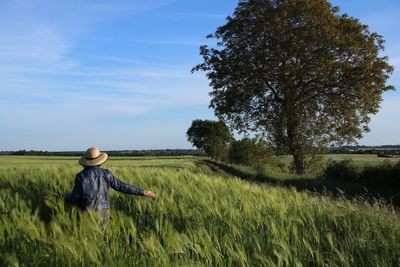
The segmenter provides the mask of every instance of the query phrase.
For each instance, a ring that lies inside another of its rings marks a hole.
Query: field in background
[[[105,230],[95,217],[64,204],[63,197],[72,187],[75,174],[82,168],[77,165],[78,157],[15,157],[5,156],[0,159],[0,266],[30,265],[39,266],[137,266],[325,266],[395,266],[400,264],[400,216],[392,208],[376,202],[369,204],[365,202],[331,198],[298,191],[294,188],[255,184],[217,172],[200,163],[199,158],[184,157],[174,158],[112,158],[103,166],[125,181],[154,191],[159,195],[156,201],[111,192],[112,212],[111,222]],[[372,157],[359,157],[360,162],[375,162]]]
[[[65,164],[78,169],[80,168],[76,163],[80,157],[68,156],[0,156],[0,168],[7,167],[7,164],[15,165],[17,160],[20,165],[33,164],[33,165],[40,164],[46,164],[50,162],[53,164]],[[150,159],[152,167],[154,165],[172,164],[176,163],[181,166],[183,162],[193,162],[192,159],[205,159],[206,157],[179,156],[175,157],[171,156],[159,157],[150,156],[130,157],[115,157],[111,156],[109,159],[113,161],[113,165],[121,164],[125,165],[128,161],[130,165],[142,166],[147,164],[146,161]],[[323,156],[323,159],[328,161],[335,160],[339,161],[341,160],[350,159],[361,165],[379,164],[385,161],[396,162],[400,160],[400,158],[391,158],[377,157],[377,155],[371,154],[328,154]],[[287,166],[289,166],[292,160],[292,156],[286,155],[288,156],[280,156],[279,160]]]
[[[398,157],[389,158],[383,157],[379,157],[375,154],[329,154],[322,156],[322,158],[327,161],[339,161],[347,159],[350,159],[356,163],[362,165],[366,165],[377,164],[381,163],[385,161],[396,162],[400,160],[400,158]],[[290,166],[292,160],[292,156],[286,155],[288,156],[280,156],[279,159],[282,162],[287,166]]]

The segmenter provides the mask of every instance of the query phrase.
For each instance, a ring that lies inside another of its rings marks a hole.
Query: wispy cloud
[[[115,4],[108,1],[57,1],[43,0],[31,1],[14,0],[0,3],[0,127],[7,132],[0,133],[1,140],[0,149],[16,143],[33,147],[41,142],[40,136],[32,140],[29,133],[41,133],[50,140],[52,135],[62,136],[67,132],[72,140],[78,136],[72,129],[83,131],[101,131],[104,120],[109,124],[122,120],[127,121],[152,112],[173,107],[196,105],[208,105],[207,83],[201,75],[191,75],[189,65],[148,62],[134,57],[127,57],[112,53],[88,52],[77,49],[82,46],[81,39],[97,28],[96,24],[126,16],[132,16],[171,4],[172,0],[127,1],[122,0]],[[154,43],[191,45],[195,44],[184,40],[159,41]],[[19,139],[11,139],[11,135]]]
[[[13,13],[12,17],[2,16],[0,30],[1,37],[0,42],[0,75],[1,91],[4,96],[31,96],[35,94],[37,98],[52,97],[56,99],[61,96],[65,99],[78,104],[91,98],[99,102],[101,98],[107,99],[109,107],[129,114],[142,112],[149,109],[160,108],[170,105],[176,105],[180,101],[174,101],[185,95],[194,102],[185,101],[186,105],[204,101],[204,97],[193,99],[186,87],[190,80],[200,80],[190,74],[190,66],[153,65],[132,59],[105,55],[92,55],[95,59],[123,64],[123,66],[108,66],[98,67],[84,65],[80,60],[86,56],[74,55],[73,49],[76,44],[75,33],[62,31],[69,23],[73,24],[77,14],[71,14],[78,9],[84,13],[89,13],[82,19],[88,21],[98,21],[102,19],[109,19],[109,15],[102,17],[103,12],[114,14],[130,12],[141,12],[174,2],[170,0],[137,2],[123,1],[123,5],[112,5],[107,2],[89,1],[85,2],[77,1],[58,1],[56,5],[51,1],[35,1],[35,5],[28,1],[9,1],[5,13]],[[58,13],[63,14],[62,18],[57,22],[51,24],[46,16],[36,16],[36,12],[44,12],[38,10],[49,10],[54,11],[51,17]],[[132,108],[130,112],[128,106],[141,106],[138,102],[144,103],[146,108]],[[16,23],[11,22],[16,18],[25,14],[24,20]],[[153,96],[151,103],[145,98],[149,95]],[[125,99],[133,97],[132,103]],[[124,98],[119,97],[123,92]],[[141,97],[137,92],[143,93]],[[71,12],[63,12],[70,9]],[[12,105],[18,105],[17,101]]]

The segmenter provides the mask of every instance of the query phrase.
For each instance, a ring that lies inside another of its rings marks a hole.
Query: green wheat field
[[[121,180],[158,193],[156,202],[140,197],[129,196],[113,191],[109,194],[112,205],[111,220],[107,227],[102,226],[95,214],[84,213],[64,203],[64,195],[72,188],[75,174],[81,170],[76,157],[23,157],[1,156],[0,162],[0,266],[400,266],[400,216],[392,207],[377,202],[370,204],[362,201],[331,198],[284,188],[252,183],[233,177],[221,176],[203,170],[197,162],[201,159],[192,157],[170,158],[153,158],[149,157],[133,158],[110,158],[103,167],[109,169]]]

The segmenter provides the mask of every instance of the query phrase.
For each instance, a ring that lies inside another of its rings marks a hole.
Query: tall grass
[[[334,201],[326,197],[314,196],[291,189],[283,189],[250,184],[235,178],[228,178],[202,173],[190,159],[158,160],[110,160],[105,167],[125,181],[154,191],[159,195],[156,201],[111,192],[112,212],[110,224],[105,229],[94,214],[83,213],[74,207],[68,206],[63,201],[64,194],[72,188],[74,176],[79,169],[74,160],[69,159],[61,160],[18,158],[0,158],[0,266],[7,266],[395,266],[400,264],[400,221],[398,213],[378,203],[372,204],[342,200]]]

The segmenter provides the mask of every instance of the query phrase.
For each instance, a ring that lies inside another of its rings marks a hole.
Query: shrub
[[[347,160],[339,161],[333,161],[329,163],[328,164],[326,168],[323,176],[328,179],[343,180],[349,180],[356,181],[359,179],[361,172],[361,168],[360,166],[355,164],[353,160],[349,159],[345,159]]]
[[[277,162],[273,152],[272,148],[263,140],[259,138],[254,138],[252,139],[248,138],[244,138],[241,140],[235,141],[231,144],[229,152],[229,160],[233,163],[250,166],[257,167],[267,164],[271,164]]]
[[[215,145],[209,146],[207,150],[209,152],[207,152],[211,157],[213,159],[219,161],[228,161],[228,158],[229,150],[228,146],[221,144],[217,144]]]
[[[317,153],[308,154],[304,162],[305,172],[307,174],[319,175],[323,171],[325,166],[326,166],[326,160],[322,155]],[[296,168],[294,160],[293,160],[289,168],[292,173],[296,172]]]
[[[400,186],[400,162],[394,163],[389,161],[385,161],[377,165],[370,165],[362,167],[358,165],[351,160],[346,160],[342,161],[334,161],[329,164],[325,170],[324,175],[325,178],[339,180],[355,181],[365,185],[384,186]]]
[[[360,178],[361,182],[365,184],[381,185],[400,186],[400,162],[395,164],[389,161],[385,161],[379,165],[373,166],[366,166],[363,170],[362,174]]]

